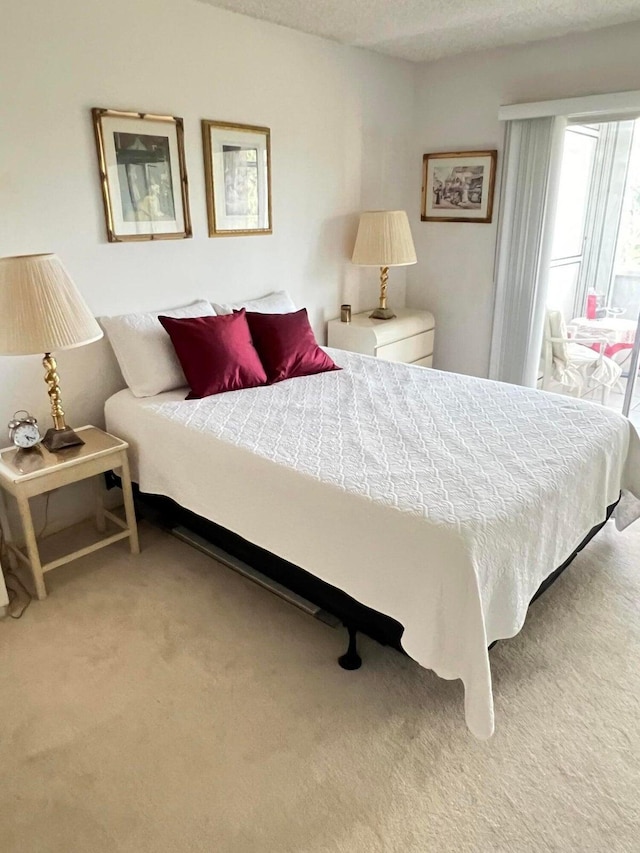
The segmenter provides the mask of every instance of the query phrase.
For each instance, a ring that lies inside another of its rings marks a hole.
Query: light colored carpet
[[[497,734],[488,742],[477,742],[464,727],[461,683],[442,681],[400,654],[366,640],[361,643],[366,666],[356,674],[342,671],[334,661],[344,646],[344,634],[310,618],[164,533],[142,526],[143,555],[135,559],[120,544],[48,575],[49,599],[33,603],[22,620],[0,623],[0,700],[1,704],[0,849],[5,853],[89,853],[201,851],[208,853],[450,853],[513,851],[638,851],[640,847],[640,618],[640,524],[620,535],[609,525],[546,596],[534,605],[522,635],[493,649]]]

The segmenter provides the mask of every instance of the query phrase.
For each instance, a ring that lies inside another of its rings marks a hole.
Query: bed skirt
[[[364,605],[341,590],[321,580],[305,570],[253,544],[236,534],[182,507],[168,497],[142,493],[134,483],[136,506],[140,514],[152,523],[169,530],[179,526],[186,528],[236,559],[245,563],[333,616],[347,628],[365,634],[383,645],[389,645],[403,652],[402,641],[404,626],[396,620]],[[570,556],[543,581],[531,599],[530,605],[551,586],[572,562],[577,555],[603,527],[611,516],[618,502],[609,505],[604,520],[590,530]],[[112,472],[107,479],[108,486],[119,485],[119,479]]]

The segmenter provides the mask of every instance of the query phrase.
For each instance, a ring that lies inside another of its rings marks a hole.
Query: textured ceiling
[[[599,28],[640,19],[640,0],[199,0],[205,3],[352,45],[415,61],[429,61],[440,57],[504,45],[529,42],[577,31]]]

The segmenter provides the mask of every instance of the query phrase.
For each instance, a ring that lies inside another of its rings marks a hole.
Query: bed
[[[488,648],[495,640],[512,637],[521,629],[530,602],[538,589],[606,518],[613,505],[619,528],[640,517],[640,440],[627,419],[599,405],[539,391],[327,349],[342,370],[186,402],[184,389],[139,399],[126,389],[108,399],[105,409],[107,428],[130,442],[133,475],[142,492],[162,496],[289,563],[402,626],[402,649],[420,664],[445,678],[464,681],[466,725],[481,739],[493,734],[494,721]]]

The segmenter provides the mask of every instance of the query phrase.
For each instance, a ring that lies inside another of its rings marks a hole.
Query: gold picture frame
[[[192,237],[184,145],[184,130],[182,117],[99,108],[92,108],[92,114],[108,241],[113,242],[183,239]]]
[[[270,128],[265,127],[202,119],[203,146],[209,237],[273,234],[272,217]]]
[[[497,150],[429,153],[423,156],[423,166],[421,208],[421,220],[429,222],[461,222],[490,223],[492,219],[497,159]]]

